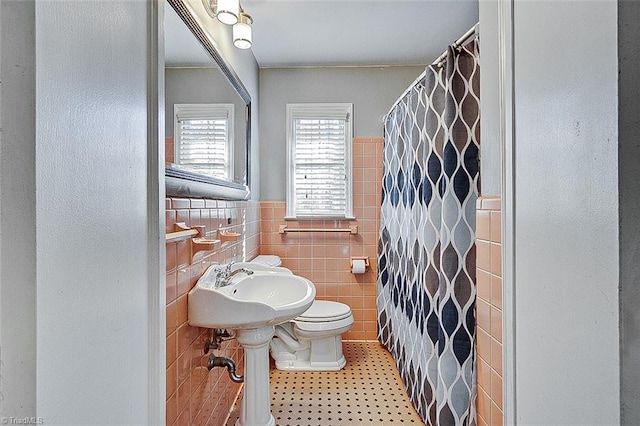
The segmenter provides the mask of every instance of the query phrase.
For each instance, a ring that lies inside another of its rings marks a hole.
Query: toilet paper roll
[[[366,267],[365,260],[361,259],[356,259],[352,260],[352,268],[351,272],[354,274],[363,274],[365,271]]]

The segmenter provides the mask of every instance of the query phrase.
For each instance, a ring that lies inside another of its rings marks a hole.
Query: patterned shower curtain
[[[411,89],[386,119],[385,128],[383,186],[378,255],[379,273],[377,284],[378,338],[393,355],[411,401],[427,425],[475,425],[476,371],[474,348],[475,330],[475,219],[479,182],[479,84],[478,47],[475,39],[461,48],[450,47],[443,67],[428,66],[424,80]]]

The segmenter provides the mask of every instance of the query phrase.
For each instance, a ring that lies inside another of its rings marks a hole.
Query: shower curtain
[[[392,354],[411,400],[427,425],[475,425],[476,371],[474,350],[475,328],[475,219],[479,182],[479,72],[477,39],[460,48],[449,47],[444,66],[431,65],[427,68],[425,78],[411,89],[386,118],[385,127],[383,185],[378,254],[379,272],[377,284],[378,338]]]

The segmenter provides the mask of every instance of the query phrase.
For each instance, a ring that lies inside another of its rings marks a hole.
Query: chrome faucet
[[[231,278],[239,273],[244,273],[248,275],[251,275],[255,272],[244,267],[231,271],[233,261],[225,266],[215,269],[216,273],[216,278],[214,286],[215,288],[219,288],[227,286],[231,284]]]

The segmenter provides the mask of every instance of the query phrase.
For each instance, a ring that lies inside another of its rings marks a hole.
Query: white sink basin
[[[315,286],[307,279],[293,274],[285,268],[266,268],[262,270],[256,265],[249,263],[233,264],[232,271],[243,267],[255,271],[251,275],[241,272],[234,275],[227,286],[215,288],[216,273],[213,265],[205,272],[188,295],[188,321],[191,326],[211,328],[248,329],[272,326],[287,321],[300,315],[310,307],[315,297]]]

